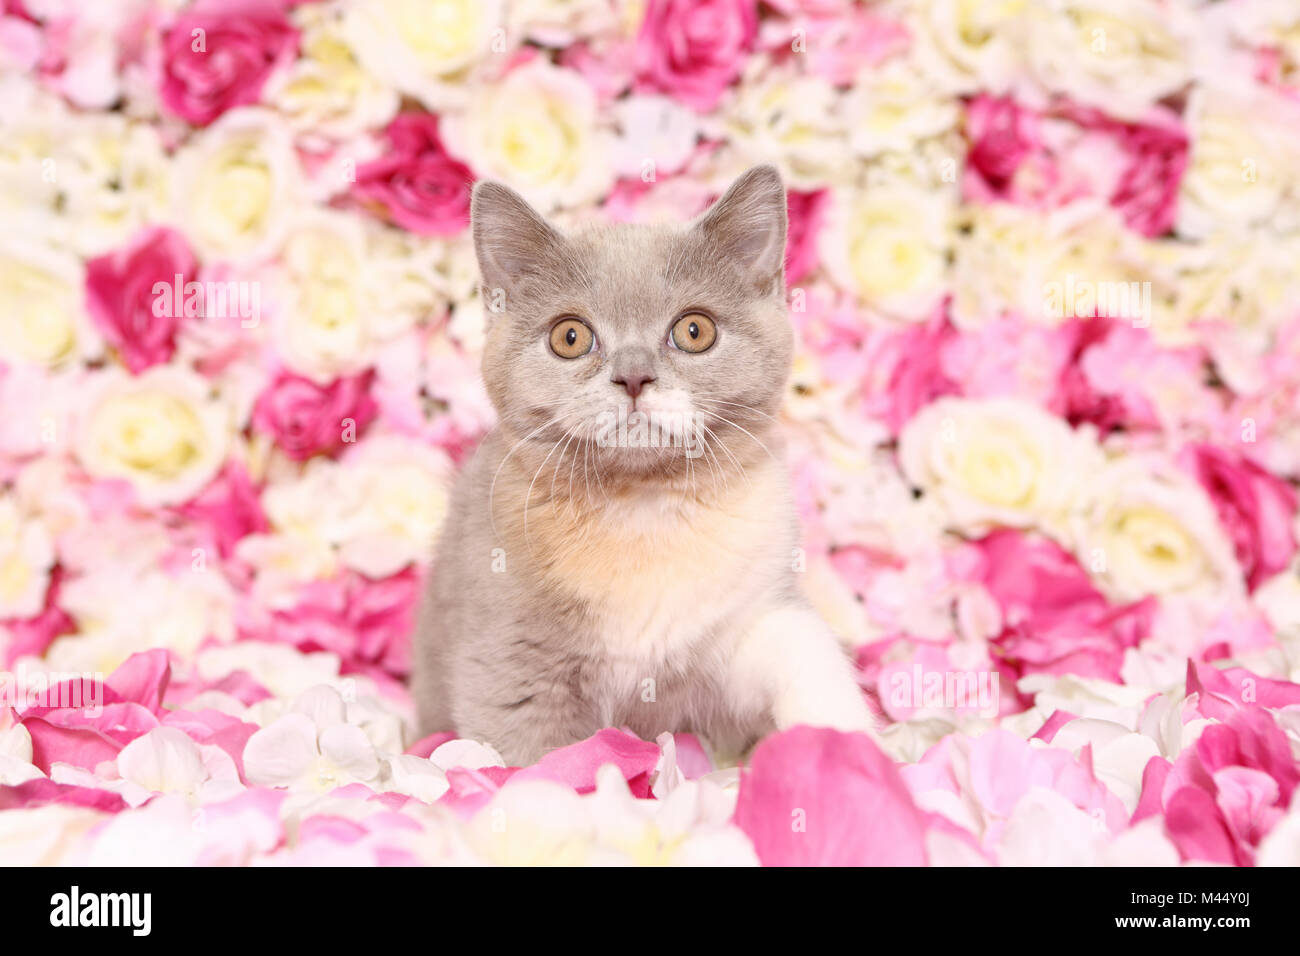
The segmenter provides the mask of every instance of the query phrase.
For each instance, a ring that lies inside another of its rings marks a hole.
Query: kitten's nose
[[[616,374],[612,379],[613,383],[623,385],[629,396],[634,399],[638,397],[644,385],[655,381],[654,377],[647,372],[630,372],[623,374]]]
[[[630,397],[635,400],[639,395],[646,384],[655,381],[653,356],[648,349],[638,345],[630,345],[619,349],[613,358],[610,381],[617,385],[622,385]]]

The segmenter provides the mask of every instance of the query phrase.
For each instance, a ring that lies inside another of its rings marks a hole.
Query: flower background
[[[1101,864],[1300,864],[1300,571],[1296,556],[1300,434],[1300,7],[1288,0],[1058,0],[1011,2],[468,0],[0,0],[0,622],[0,855],[6,862],[379,864],[425,862]],[[699,213],[740,171],[774,162],[790,188],[789,296],[800,345],[783,423],[807,541],[800,561],[807,591],[856,654],[864,691],[890,722],[880,741],[802,728],[768,738],[741,769],[715,766],[705,743],[685,734],[645,743],[614,729],[520,770],[477,742],[414,738],[405,688],[411,615],[456,467],[494,419],[476,371],[484,324],[466,218],[474,179],[503,179],[555,220],[679,221]],[[997,691],[986,707],[926,687],[974,677]],[[98,709],[67,703],[96,676],[108,675]]]

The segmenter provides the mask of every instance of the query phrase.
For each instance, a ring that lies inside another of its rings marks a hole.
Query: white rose
[[[1215,366],[1233,391],[1253,393],[1264,387],[1262,380],[1242,381],[1243,359],[1269,353],[1275,332],[1294,315],[1295,303],[1300,300],[1300,277],[1295,264],[1300,261],[1300,234],[1276,236],[1258,230],[1250,233],[1216,232],[1194,243],[1172,243],[1177,270],[1167,286],[1172,292],[1170,308],[1156,311],[1151,333],[1163,348],[1203,344],[1214,350]],[[1231,324],[1230,334],[1211,338],[1193,324],[1204,318],[1216,318]]]
[[[1188,51],[1189,22],[1178,5],[1160,4],[1147,0],[1049,0],[1033,5],[1027,21],[1027,49],[1033,70],[1047,93],[1065,93],[1077,101],[1099,106],[1113,116],[1139,120],[1157,101],[1181,88],[1191,78]]]
[[[67,244],[85,256],[103,255],[128,242],[146,224],[166,219],[172,199],[172,170],[157,128],[144,123],[133,123],[116,114],[87,114],[70,122],[62,145],[57,177],[63,189],[61,216],[65,226],[61,232]]]
[[[986,89],[992,93],[1005,93],[1023,70],[1025,47],[1025,16],[1030,0],[932,0],[928,3],[909,5],[907,24],[914,39],[913,55],[924,73],[935,78],[952,92],[963,93]]]
[[[98,356],[102,349],[102,342],[84,312],[84,269],[76,258],[27,240],[5,239],[0,244],[0,360],[52,369]]]
[[[335,10],[304,4],[294,11],[303,29],[300,56],[289,69],[273,77],[263,97],[301,133],[313,137],[324,136],[345,140],[359,136],[367,130],[384,126],[398,110],[400,98],[396,91],[361,66]]]
[[[861,70],[857,81],[844,100],[843,107],[851,145],[863,157],[890,151],[906,152],[914,149],[918,140],[940,134],[954,127],[960,116],[959,102],[951,96],[937,93],[912,61],[893,60],[880,67]]]
[[[854,169],[853,157],[847,149],[845,118],[838,106],[836,92],[824,78],[796,74],[792,70],[775,68],[764,59],[750,63],[729,107],[720,118],[720,137],[729,141],[746,166],[768,161],[778,166],[791,187],[807,189],[821,188],[824,184],[847,182]]]
[[[254,568],[252,593],[256,602],[270,608],[288,608],[297,602],[301,586],[315,580],[327,579],[337,573],[338,563],[332,547],[318,538],[292,533],[251,534],[240,540],[235,549],[236,557]]]
[[[443,134],[449,149],[484,177],[500,179],[521,190],[544,214],[564,206],[575,206],[600,199],[614,182],[610,134],[598,126],[598,110],[595,92],[577,72],[552,65],[541,57],[510,72],[499,82],[480,86],[464,112],[447,116]]]
[[[341,562],[370,578],[384,578],[411,564],[428,560],[449,507],[451,464],[442,452],[421,443],[393,436],[371,439],[342,465],[340,480],[355,506],[347,521],[347,533],[339,550]]]
[[[1144,454],[1119,458],[1087,476],[1087,495],[1080,513],[1071,524],[1074,553],[1106,593],[1116,601],[1132,601],[1151,594],[1163,596],[1242,590],[1242,575],[1232,545],[1219,524],[1214,507],[1201,486],[1163,457]]]
[[[254,108],[240,108],[227,113],[211,126],[195,134],[177,157],[176,219],[203,259],[241,261],[263,257],[273,252],[283,238],[289,212],[294,209],[302,173],[282,119],[274,114]]]
[[[49,581],[49,575],[56,558],[53,541],[43,524],[22,514],[12,496],[0,496],[0,619],[33,617],[42,610]]]
[[[953,197],[902,179],[892,177],[857,190],[838,190],[818,239],[819,251],[828,274],[841,288],[857,296],[867,307],[900,320],[919,321],[928,318],[944,297],[947,287],[946,272],[953,225]]]
[[[1259,50],[1267,50],[1277,56],[1278,85],[1285,88],[1300,88],[1300,8],[1289,0],[1251,0],[1245,3],[1215,4],[1198,12],[1208,31],[1223,36],[1231,36],[1237,49],[1253,58]],[[1255,65],[1253,59],[1246,67]]]
[[[1102,284],[1128,296],[1121,307],[1131,309],[1133,321],[1149,321],[1142,313],[1144,281],[1152,281],[1140,238],[1125,228],[1118,214],[1101,202],[1089,198],[1043,213],[1002,204],[978,207],[971,214],[971,230],[956,240],[955,259],[950,279],[953,292],[952,313],[954,325],[969,330],[1011,312],[1028,320],[1054,326],[1071,317],[1071,305],[1086,310],[1085,289],[1095,304]]]
[[[359,372],[371,363],[376,339],[371,328],[371,302],[365,297],[362,280],[367,260],[362,224],[353,217],[331,211],[315,210],[305,214],[293,225],[283,248],[281,265],[285,287],[278,292],[283,305],[277,312],[273,332],[278,352],[290,369],[325,384],[340,376]]]
[[[1300,106],[1284,97],[1256,85],[1245,89],[1199,87],[1188,98],[1187,121],[1191,143],[1188,166],[1180,185],[1177,230],[1183,236],[1199,238],[1223,228],[1248,228],[1268,224],[1280,233],[1297,225],[1296,201],[1300,190],[1295,173],[1300,154]]]
[[[156,366],[136,378],[114,370],[102,374],[99,386],[90,393],[75,443],[76,457],[89,474],[100,479],[124,479],[132,484],[141,504],[148,506],[179,504],[196,495],[215,475],[224,461],[229,439],[226,410],[210,397],[207,383],[192,372],[169,366]]]
[[[573,45],[578,39],[614,32],[620,28],[620,14],[626,19],[634,14],[636,4],[628,5],[633,9],[620,11],[605,0],[513,0],[508,6],[509,29],[512,35],[519,35],[545,46],[561,49]]]
[[[465,73],[493,53],[505,53],[500,0],[354,0],[345,13],[341,30],[368,74],[417,99],[432,110],[459,103],[463,96]]]
[[[21,724],[11,724],[6,710],[5,718],[0,719],[0,786],[17,786],[30,780],[41,778],[45,775],[32,764],[33,750],[29,731]]]
[[[368,305],[369,325],[375,337],[388,342],[399,341],[422,319],[441,311],[445,304],[445,282],[438,268],[450,249],[463,249],[473,256],[470,242],[450,242],[415,235],[367,222],[366,248],[362,284]],[[477,288],[477,267],[475,263],[473,279],[465,288],[472,290]]]
[[[1035,527],[1056,535],[1102,461],[1092,433],[1072,430],[1066,422],[1033,404],[1012,399],[970,400],[945,397],[925,407],[906,425],[900,437],[898,455],[903,472],[914,485],[937,497],[947,510],[952,528],[976,535],[996,526]]]
[[[227,645],[206,648],[195,658],[195,667],[199,677],[208,682],[216,682],[236,671],[243,671],[278,698],[293,698],[317,686],[324,684],[354,694],[360,692],[367,682],[365,678],[341,677],[339,673],[339,657],[326,652],[304,653],[290,646],[262,641],[237,641]],[[248,710],[247,720],[257,720],[258,704]],[[262,703],[283,706],[283,700],[270,700]]]
[[[68,646],[59,648],[59,660],[70,665],[92,663],[95,671],[109,673],[130,654],[149,648],[166,648],[188,658],[207,639],[228,642],[234,639],[234,593],[221,574],[192,565],[173,574],[154,568],[141,571],[120,565],[102,567],[66,582],[60,593],[60,605],[77,620],[79,634],[67,639]],[[49,659],[53,667],[56,659],[52,649]]]
[[[640,178],[648,173],[657,175],[674,173],[682,169],[693,154],[699,132],[699,115],[666,96],[635,94],[614,103],[613,112],[621,134],[614,144],[612,160],[614,167],[621,176]]]

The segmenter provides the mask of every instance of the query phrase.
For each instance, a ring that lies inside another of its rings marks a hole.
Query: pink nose
[[[622,384],[629,395],[634,399],[638,397],[644,385],[655,381],[654,377],[645,373],[630,373],[624,376],[616,376],[611,380],[616,384]]]

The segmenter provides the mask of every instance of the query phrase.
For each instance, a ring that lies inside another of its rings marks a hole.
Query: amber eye
[[[716,327],[712,319],[701,313],[687,313],[674,324],[670,332],[672,342],[679,350],[690,353],[697,353],[705,351],[710,348],[716,339]]]
[[[594,334],[588,326],[576,318],[567,318],[556,324],[550,332],[550,347],[555,354],[566,359],[575,359],[590,352],[595,342]]]

